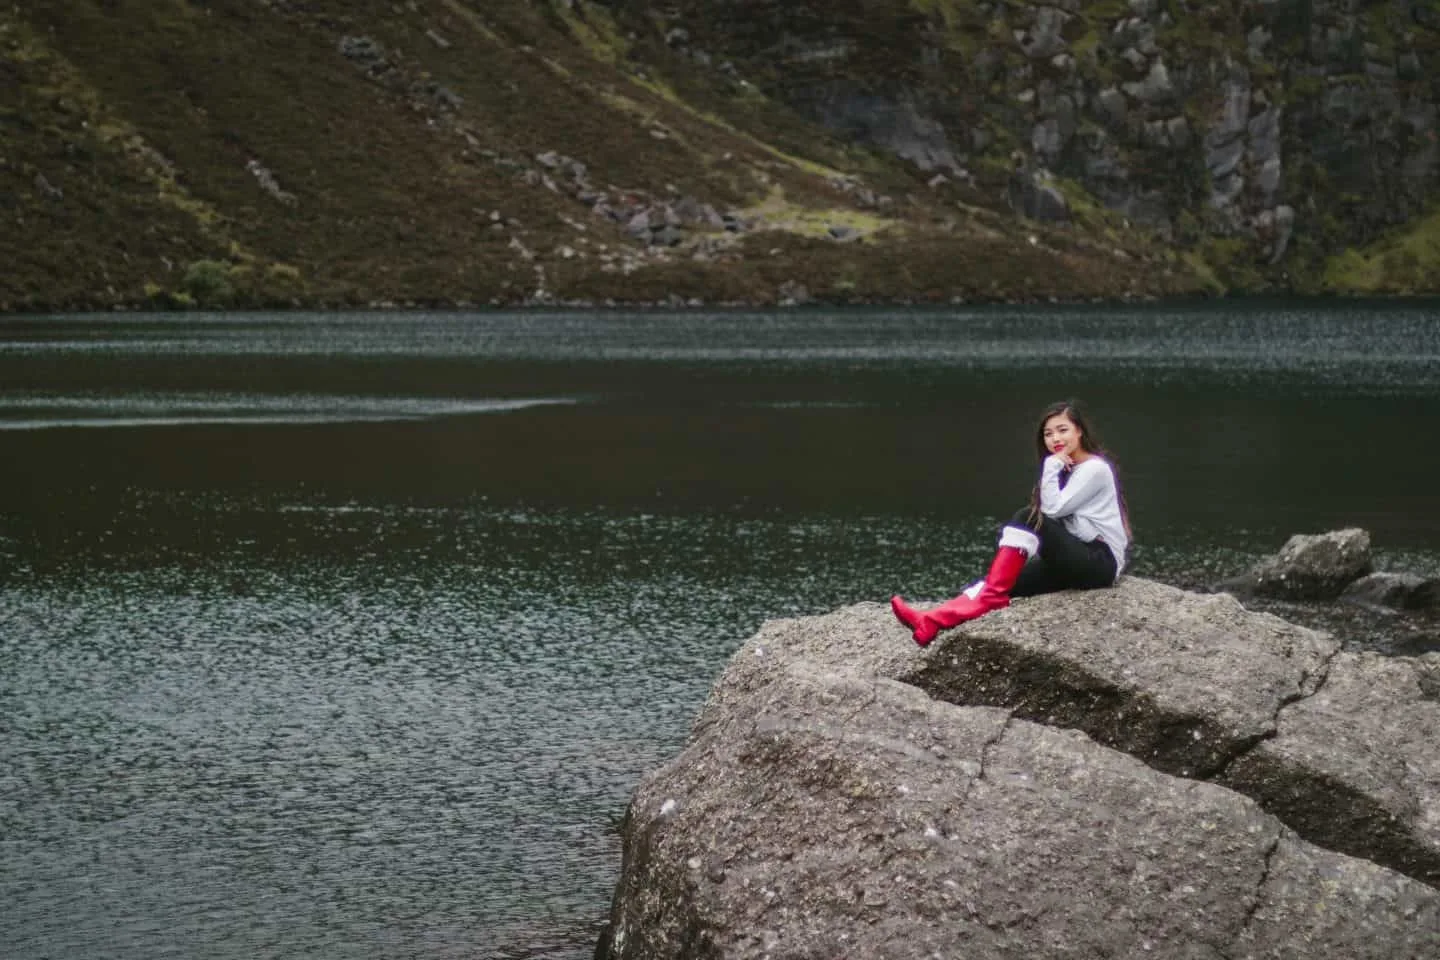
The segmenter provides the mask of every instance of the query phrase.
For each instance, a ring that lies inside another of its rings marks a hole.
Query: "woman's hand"
[[[1072,469],[1075,464],[1073,457],[1064,453],[1056,453],[1048,456],[1047,460],[1059,465],[1058,469],[1062,471]]]

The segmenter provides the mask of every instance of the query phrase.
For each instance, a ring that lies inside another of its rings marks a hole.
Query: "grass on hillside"
[[[1325,291],[1365,294],[1406,294],[1426,293],[1434,289],[1435,277],[1440,274],[1440,211],[1436,211],[1363,249],[1351,249],[1329,259],[1325,266],[1323,280]]]
[[[753,91],[743,94],[653,47],[653,35],[628,32],[597,5],[457,0],[267,3],[254,0],[72,0],[63,6],[0,9],[0,258],[0,310],[60,307],[516,303],[532,297],[654,302],[670,297],[769,301],[787,279],[835,299],[938,299],[958,296],[1079,297],[1186,290],[1187,280],[1150,271],[1131,278],[1109,238],[1090,243],[1085,226],[1047,230],[1056,240],[1032,246],[1033,227],[1003,212],[993,194],[959,187],[930,191],[921,174],[892,159],[840,143]],[[690,196],[723,211],[762,211],[768,228],[701,260],[687,247],[655,255],[552,179],[535,158],[550,151],[583,162],[595,190],[645,203]],[[883,212],[857,202],[856,182],[894,201]],[[858,228],[865,242],[842,244],[827,239],[830,225]]]

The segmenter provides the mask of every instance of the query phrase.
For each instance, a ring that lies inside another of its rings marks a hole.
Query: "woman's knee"
[[[1058,539],[1062,537],[1073,537],[1061,521],[1050,517],[1042,515],[1035,532],[1043,539]]]

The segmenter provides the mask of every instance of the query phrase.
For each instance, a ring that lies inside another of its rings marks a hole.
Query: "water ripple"
[[[119,396],[22,394],[0,397],[0,430],[29,430],[82,427],[93,428],[216,425],[307,424],[400,421],[511,412],[536,407],[575,404],[577,399],[562,397],[537,397],[521,399],[443,399],[424,397],[381,397],[317,395],[155,394],[127,393]]]

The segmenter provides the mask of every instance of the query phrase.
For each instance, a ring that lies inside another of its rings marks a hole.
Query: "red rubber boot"
[[[924,613],[906,604],[899,594],[891,597],[892,610],[901,623],[913,631],[919,627],[924,617]]]
[[[1031,531],[1024,528],[1006,526],[1002,532],[999,548],[979,590],[968,591],[928,612],[918,613],[907,607],[907,611],[915,615],[916,622],[912,627],[913,640],[922,647],[927,646],[941,629],[949,629],[1010,604],[1009,592],[1029,557],[1039,550],[1039,538]],[[892,609],[900,616],[896,600],[892,598]]]

